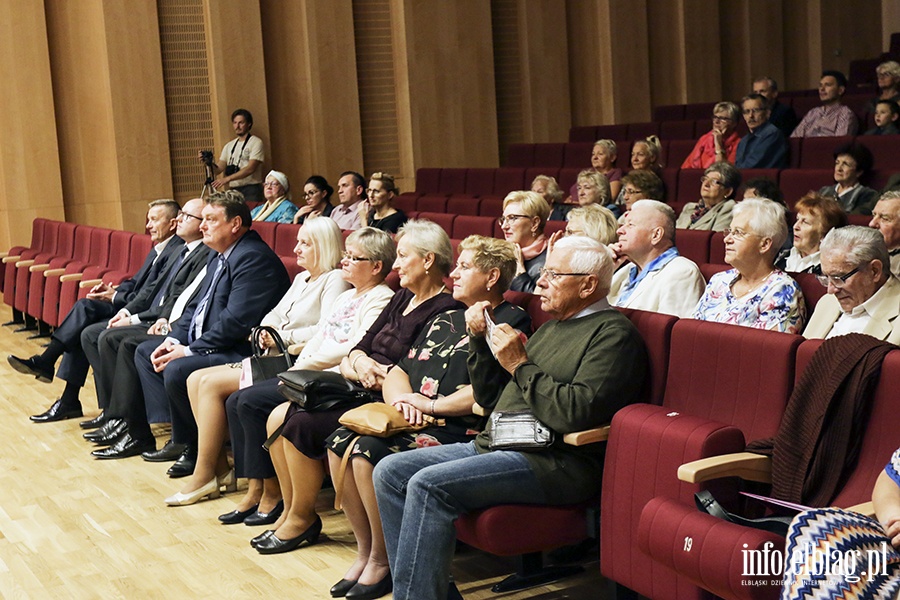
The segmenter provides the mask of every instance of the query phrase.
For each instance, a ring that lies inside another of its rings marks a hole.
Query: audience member
[[[234,111],[231,116],[232,124],[236,138],[224,146],[218,161],[211,165],[216,177],[212,184],[213,188],[218,191],[229,189],[239,191],[247,202],[263,202],[264,198],[260,175],[262,163],[265,161],[262,140],[250,132],[253,125],[253,117],[249,111],[241,108]],[[202,163],[202,153],[197,153]]]
[[[623,223],[618,230],[618,241],[609,245],[616,262],[631,261],[618,269],[612,278],[609,301],[615,306],[665,313],[681,317],[690,317],[705,288],[705,282],[699,269],[695,263],[680,255],[675,245],[675,212],[670,206],[655,200],[638,200],[623,218]]]
[[[249,207],[230,193],[216,193],[208,197],[202,212],[203,243],[212,250],[199,300],[192,303],[163,341],[151,339],[141,343],[135,351],[135,363],[146,403],[157,407],[169,405],[173,410],[173,443],[178,444],[196,438],[196,424],[188,409],[187,376],[200,368],[239,361],[250,354],[249,332],[288,290],[290,281],[282,261],[250,227]],[[191,474],[196,458],[196,444],[189,444],[168,473],[175,478]],[[155,449],[155,443],[146,422],[138,419],[129,424],[130,437],[147,445],[141,451]]]
[[[294,218],[294,222],[301,224],[309,217],[319,216],[330,217],[334,207],[331,203],[331,197],[334,191],[332,187],[325,178],[319,175],[312,175],[305,181],[304,190],[305,204],[301,206]]]
[[[610,197],[614,198],[618,197],[622,186],[621,182],[622,174],[622,170],[615,167],[618,149],[616,144],[613,140],[605,139],[595,141],[592,151],[591,158],[592,169],[605,176],[609,184],[610,190]],[[566,203],[575,204],[578,197],[577,182],[570,190],[570,196]]]
[[[840,145],[834,152],[835,163],[834,170],[835,185],[821,188],[819,194],[836,199],[846,213],[851,214],[871,215],[872,209],[878,198],[878,192],[860,184],[860,179],[866,176],[872,167],[873,159],[871,151],[863,145],[855,142]]]
[[[733,198],[734,193],[739,187],[741,180],[740,172],[730,164],[725,162],[719,162],[712,165],[706,169],[701,180],[700,201],[688,203],[684,206],[675,226],[684,229],[723,231],[729,226],[735,205]]]
[[[366,225],[364,221],[366,216],[364,212],[366,207],[365,200],[365,181],[362,175],[353,171],[343,172],[338,182],[338,196],[340,204],[333,208],[330,216],[339,226],[343,230],[354,230]]]
[[[281,223],[292,223],[299,209],[291,200],[290,185],[287,177],[284,173],[272,170],[266,177],[263,187],[264,203],[254,208],[251,212],[252,221],[263,221]]]
[[[782,206],[768,200],[747,198],[735,207],[730,228],[725,231],[725,261],[734,268],[714,275],[710,280],[692,318],[799,334],[806,320],[804,299],[799,286],[792,278],[774,267],[775,258],[787,235],[785,211]]]
[[[900,129],[897,125],[898,117],[900,117],[900,107],[896,101],[892,100],[877,100],[874,109],[874,119],[876,127],[865,132],[865,135],[893,135],[900,134]]]
[[[756,79],[752,84],[752,93],[760,95],[766,98],[769,111],[769,121],[779,129],[785,137],[789,137],[798,123],[798,119],[794,110],[790,105],[782,103],[778,100],[778,89],[777,82],[770,77],[764,76]]]
[[[511,291],[533,292],[542,267],[546,259],[548,239],[543,232],[550,212],[550,207],[542,197],[533,192],[516,191],[508,194],[504,200],[503,213],[499,220],[505,239],[515,245],[518,261],[517,272],[510,286]]]
[[[793,132],[790,137],[827,137],[856,135],[858,128],[857,117],[851,109],[840,102],[847,88],[847,78],[839,71],[825,70],[822,74],[819,84],[819,96],[822,106],[814,108],[807,113]]]
[[[576,235],[587,236],[605,245],[615,242],[617,238],[616,230],[617,226],[616,219],[610,210],[598,204],[593,204],[575,208],[567,215],[567,224],[564,232],[565,236]]]
[[[890,270],[895,276],[900,277],[900,191],[889,191],[881,196],[872,211],[873,217],[868,226],[880,231],[885,241],[890,257]]]
[[[139,271],[132,277],[116,287],[102,282],[92,288],[85,299],[78,300],[60,325],[52,334],[47,348],[40,354],[26,359],[8,355],[8,363],[18,372],[34,376],[38,381],[49,383],[53,380],[55,363],[63,356],[58,376],[67,382],[62,395],[43,413],[30,417],[33,422],[50,422],[79,417],[83,415],[79,395],[85,382],[90,364],[82,348],[81,334],[89,325],[111,319],[136,299],[142,306],[137,310],[145,310],[144,305],[152,301],[163,284],[171,266],[178,256],[184,244],[183,240],[175,235],[180,207],[175,201],[162,199],[151,202],[148,210],[146,228],[154,244]]]
[[[607,299],[613,263],[606,248],[588,237],[572,236],[559,241],[547,261],[538,285],[542,307],[553,316],[524,346],[517,332],[505,323],[494,328],[488,345],[483,303],[474,305],[465,315],[469,332],[470,374],[478,403],[497,412],[526,411],[559,435],[606,423],[619,408],[638,400],[648,371],[646,352],[641,337],[625,316],[610,308]],[[373,476],[393,581],[395,600],[447,599],[451,564],[455,546],[454,522],[460,514],[502,503],[574,504],[595,496],[599,490],[603,454],[594,448],[553,443],[544,449],[491,451],[491,424],[469,444],[452,444],[386,456],[376,465]]]
[[[704,169],[716,162],[728,162],[734,164],[740,136],[737,131],[737,127],[741,114],[741,109],[735,104],[731,102],[719,102],[713,108],[712,129],[699,138],[694,148],[681,165],[681,169]]]
[[[661,144],[659,138],[652,134],[645,139],[635,141],[632,146],[631,157],[631,165],[632,169],[645,169],[657,172],[663,167],[660,163]]]
[[[379,397],[388,371],[405,355],[428,321],[439,313],[464,307],[447,292],[442,280],[449,274],[452,258],[452,248],[446,232],[433,222],[411,219],[398,231],[396,259],[392,267],[398,271],[401,290],[396,293],[362,338],[340,363],[340,374],[364,387],[375,397]],[[277,450],[270,455],[262,446],[267,437],[266,423],[271,411],[285,400],[277,390],[278,380],[272,379],[232,393],[225,403],[237,477],[263,480],[263,489],[252,495],[250,489],[234,510],[219,517],[223,523],[239,523],[255,511],[267,513],[276,508],[282,495],[272,461],[279,454]],[[304,446],[315,465],[305,465],[321,469],[326,439],[339,425],[338,420],[345,409],[307,412],[292,405],[286,417],[283,435]],[[307,504],[309,494],[294,494],[287,501],[291,511],[297,502],[298,514],[313,514],[305,528],[320,522],[314,512],[315,494],[321,487],[322,476],[316,483],[313,469],[308,476],[296,478],[315,488],[311,503]],[[269,533],[254,538],[253,545],[269,537]],[[285,512],[275,524],[276,530],[286,517]]]
[[[744,183],[744,189],[743,198],[762,198],[771,200],[786,207],[783,195],[777,183],[769,178],[761,177],[749,180]]]
[[[868,102],[866,109],[867,114],[876,113],[877,103],[885,100],[900,104],[900,64],[896,61],[892,60],[879,64],[876,69],[877,83],[879,90],[879,94],[874,98]]]
[[[603,174],[593,170],[582,170],[578,175],[576,183],[578,205],[585,206],[592,204],[607,205],[611,200],[611,195],[609,182]]]
[[[863,333],[897,344],[900,340],[900,282],[886,267],[889,263],[889,257],[883,237],[868,227],[849,226],[831,230],[821,242],[822,274],[817,278],[828,290],[828,294],[819,300],[803,336],[809,338],[829,338],[850,333]]]
[[[552,208],[549,220],[565,221],[567,213],[574,207],[569,204],[563,202],[564,192],[559,186],[555,177],[543,175],[538,175],[534,179],[531,185],[531,191],[540,194]]]
[[[789,147],[788,142],[784,135],[769,119],[770,111],[767,100],[764,96],[755,93],[744,97],[741,102],[743,116],[750,132],[739,141],[736,155],[735,166],[740,169],[751,169],[782,168],[787,166],[788,152]]]
[[[350,586],[358,592],[369,592],[369,597],[378,597],[391,590],[390,574],[372,478],[373,466],[391,454],[435,446],[471,442],[482,427],[483,419],[472,413],[475,400],[467,366],[469,337],[466,329],[465,310],[440,313],[431,320],[408,353],[387,375],[384,385],[384,402],[393,406],[413,425],[424,425],[424,415],[443,420],[442,424],[385,438],[370,436],[358,436],[346,427],[338,428],[327,441],[330,470],[334,478],[344,473],[342,457],[346,457],[346,473],[343,479],[342,504],[357,541],[358,551],[356,560],[331,593],[342,592]],[[516,259],[512,245],[501,240],[471,235],[462,242],[456,268],[452,273],[454,298],[470,307],[477,304],[483,309],[490,306],[496,324],[506,324],[518,332],[531,334],[531,320],[522,309],[504,301],[503,295],[515,271]],[[273,413],[269,428],[278,423],[278,415]],[[295,453],[285,445],[287,461]],[[360,597],[356,592],[348,597]]]
[[[833,228],[847,226],[846,214],[834,199],[810,191],[795,204],[796,219],[793,228],[793,245],[788,249],[783,249],[776,260],[775,265],[777,269],[795,273],[805,272],[821,274],[819,245],[824,236]]]
[[[371,175],[367,192],[368,204],[368,210],[366,220],[368,226],[395,234],[407,220],[407,216],[403,211],[393,207],[392,202],[399,190],[396,186],[394,177],[386,173],[376,172]]]
[[[348,236],[339,272],[342,279],[354,288],[345,291],[333,301],[323,305],[314,334],[303,347],[291,369],[334,370],[374,322],[393,296],[393,291],[383,283],[396,258],[395,243],[386,232],[367,227],[356,230]],[[228,397],[239,389],[240,370],[225,366],[197,370],[188,379],[189,396],[198,427],[198,455],[194,472],[179,492],[166,500],[169,505],[189,505],[208,495],[215,496],[219,488],[214,482],[223,478],[229,471],[224,444],[228,431],[225,403]],[[274,490],[263,505],[263,478],[248,477],[248,488],[244,501],[251,505],[245,510],[239,510],[226,522],[273,520],[281,514],[275,510],[280,495]],[[319,273],[319,280],[331,271],[322,272],[329,261],[316,257],[310,269]],[[335,225],[330,219],[310,219],[310,225],[324,221]],[[298,254],[298,263],[308,258]],[[290,290],[281,304],[292,295]]]
[[[657,174],[651,170],[638,169],[631,171],[622,178],[623,187],[622,189],[623,205],[622,203],[623,212],[627,212],[636,201],[643,199],[648,199],[664,201],[664,184]]]

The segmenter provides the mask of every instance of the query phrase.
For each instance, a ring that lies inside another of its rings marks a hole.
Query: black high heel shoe
[[[374,600],[382,597],[388,594],[392,591],[392,578],[389,572],[379,581],[374,584],[366,585],[358,583],[348,590],[345,596],[348,600]]]
[[[244,511],[233,510],[233,511],[218,516],[218,520],[222,523],[227,525],[234,524],[243,523],[246,518],[256,513],[258,509],[258,504]]]
[[[343,579],[330,588],[330,592],[331,596],[337,598],[346,596],[347,592],[351,589],[357,584],[358,580],[351,580]]]
[[[284,508],[283,500],[279,500],[278,502],[272,510],[266,513],[260,512],[258,510],[246,517],[243,522],[248,526],[254,526],[267,525],[275,523],[283,512]]]
[[[297,548],[305,541],[312,545],[316,543],[321,532],[322,526],[321,518],[317,516],[316,521],[306,530],[297,537],[286,540],[279,539],[274,533],[258,542],[255,549],[262,554],[274,554],[288,552]]]
[[[267,530],[259,535],[252,538],[250,542],[251,547],[256,548],[257,546],[262,540],[274,535],[274,530]]]

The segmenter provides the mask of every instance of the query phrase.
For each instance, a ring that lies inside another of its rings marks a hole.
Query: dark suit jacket
[[[114,307],[118,310],[125,307],[133,301],[145,296],[149,296],[149,300],[138,300],[142,302],[149,302],[156,294],[158,287],[163,284],[170,262],[175,260],[184,244],[184,240],[174,235],[172,240],[167,244],[157,260],[155,252],[151,249],[140,270],[131,278],[124,281],[117,287],[113,302]]]
[[[158,306],[150,306],[146,309],[137,314],[142,322],[154,322],[161,317],[168,319],[176,301],[185,289],[190,285],[205,266],[208,260],[210,249],[201,243],[183,261],[169,284],[169,288],[164,292],[163,303]],[[195,295],[200,288],[199,285],[194,293]]]
[[[781,102],[776,100],[771,110],[769,121],[779,129],[783,133],[786,138],[789,137],[799,122],[793,108]]]
[[[227,260],[223,271],[215,284],[206,311],[202,335],[190,345],[191,351],[197,354],[207,354],[228,350],[232,350],[244,355],[250,355],[250,345],[248,339],[250,332],[275,305],[287,291],[291,281],[281,260],[262,240],[256,232],[251,230],[239,239]],[[190,303],[169,335],[188,345],[189,336],[188,332],[193,315],[214,278],[219,254],[210,251],[206,277],[200,291]]]

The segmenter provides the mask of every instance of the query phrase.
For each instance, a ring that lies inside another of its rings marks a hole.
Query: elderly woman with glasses
[[[726,162],[717,162],[706,169],[701,180],[700,200],[685,205],[676,223],[677,228],[686,229],[722,231],[728,227],[731,221],[735,203],[733,199],[734,192],[739,188],[741,181],[740,172],[733,166]]]
[[[517,257],[517,272],[509,288],[514,291],[533,292],[546,259],[548,240],[544,233],[544,229],[551,210],[544,198],[534,192],[517,191],[509,193],[504,200],[503,213],[499,220],[505,239],[515,245]]]
[[[647,199],[664,201],[664,185],[662,181],[656,173],[650,170],[639,169],[631,171],[622,178],[623,213],[628,211],[637,200]]]
[[[692,151],[681,165],[681,169],[704,169],[716,162],[726,162],[734,164],[736,157],[737,148],[740,138],[737,129],[741,116],[741,109],[735,104],[731,102],[719,102],[714,106],[712,120],[712,129],[700,137]]]
[[[715,274],[710,280],[693,314],[692,318],[799,334],[806,320],[804,299],[799,286],[793,279],[773,266],[776,256],[788,235],[784,207],[771,201],[760,199],[746,199],[735,207],[730,229],[725,230],[725,261],[734,268]]]
[[[329,217],[334,207],[330,201],[332,195],[334,190],[325,178],[319,175],[312,175],[306,180],[303,193],[305,198],[305,203],[298,211],[294,218],[294,222],[302,224],[308,217],[320,216]]]
[[[262,221],[280,223],[292,223],[299,209],[291,202],[290,185],[287,177],[284,173],[272,170],[266,177],[263,187],[264,203],[254,208],[251,212],[252,221]]]

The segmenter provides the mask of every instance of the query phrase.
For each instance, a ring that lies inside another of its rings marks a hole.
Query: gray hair
[[[597,190],[599,197],[598,203],[602,205],[608,204],[611,200],[611,191],[608,179],[606,176],[592,169],[586,169],[579,172],[576,182],[587,181],[594,185]]]
[[[900,63],[892,60],[884,62],[878,65],[876,72],[880,70],[889,74],[893,77],[900,77]]]
[[[745,213],[750,212],[749,224],[752,232],[772,240],[772,248],[770,252],[773,256],[781,249],[787,239],[788,231],[784,206],[768,199],[749,198],[735,205],[732,216],[732,220]]]
[[[900,200],[900,190],[892,190],[887,192],[886,192],[880,196],[879,201],[884,200]]]
[[[408,220],[399,230],[396,236],[397,243],[405,236],[409,236],[409,242],[416,253],[423,258],[431,252],[434,256],[434,265],[444,277],[448,276],[452,268],[453,252],[450,240],[447,234],[440,226],[433,222],[425,219]],[[540,202],[546,203],[539,195]]]
[[[725,101],[716,103],[713,110],[713,115],[719,111],[727,111],[730,119],[736,123],[740,121],[741,115],[741,109],[735,103],[728,101]]]
[[[618,152],[618,148],[616,143],[612,140],[608,139],[601,139],[594,142],[594,147],[600,146],[606,150],[608,154],[612,157],[617,157]]]
[[[161,207],[165,208],[166,217],[169,219],[175,219],[182,207],[174,200],[170,199],[158,199],[152,201],[148,204],[148,208]]]
[[[380,261],[382,265],[380,274],[382,281],[389,274],[396,259],[396,245],[392,237],[385,231],[371,227],[364,227],[354,231],[347,237],[345,244],[352,244],[359,247],[370,261]]]
[[[569,223],[577,219],[583,224],[585,235],[603,244],[614,243],[617,239],[617,232],[618,225],[615,217],[611,211],[605,207],[598,204],[592,204],[584,206],[580,206],[572,209],[567,215],[566,219]]]
[[[732,190],[732,194],[739,188],[742,179],[739,170],[727,162],[721,161],[711,164],[704,172],[704,176],[713,173],[717,173],[721,175],[724,186]]]
[[[558,203],[562,201],[564,194],[563,190],[560,187],[555,177],[541,174],[538,174],[533,180],[531,185],[532,189],[536,183],[541,182],[545,184],[546,188],[546,193],[550,196],[554,203]]]
[[[661,215],[664,220],[662,225],[664,229],[665,236],[673,245],[675,244],[676,228],[675,226],[677,217],[673,208],[667,204],[656,200],[648,199],[643,199],[635,202],[632,206],[632,210],[639,207],[646,207],[655,211]]]
[[[890,269],[890,256],[883,236],[878,230],[868,227],[851,225],[830,230],[820,243],[820,253],[840,252],[847,261],[856,266],[860,266],[877,259],[881,262],[883,272],[888,273]]]
[[[566,250],[569,258],[569,267],[573,272],[591,274],[598,277],[598,287],[603,297],[608,295],[610,288],[613,271],[613,261],[610,252],[606,246],[591,238],[584,236],[568,236],[557,241],[554,246],[553,251]]]

